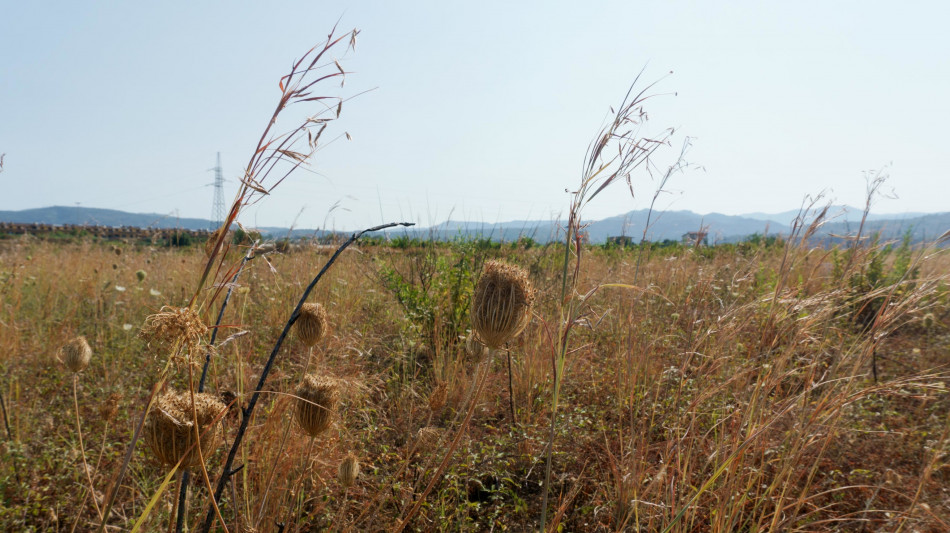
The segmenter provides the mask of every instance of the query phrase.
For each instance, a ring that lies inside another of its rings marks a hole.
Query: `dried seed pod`
[[[297,319],[295,325],[297,337],[308,347],[312,347],[320,341],[326,334],[328,330],[328,322],[326,310],[320,303],[305,303],[301,308]]]
[[[207,393],[195,393],[193,405],[190,392],[182,392],[168,391],[157,398],[155,404],[149,414],[144,427],[144,440],[161,463],[171,466],[181,461],[181,468],[188,469],[198,465],[202,457],[207,460],[221,442],[221,428],[217,421],[226,407],[215,395]],[[197,419],[197,436],[195,425]]]
[[[416,441],[415,448],[418,453],[423,453],[428,452],[434,449],[438,443],[441,437],[441,431],[437,428],[432,426],[428,426],[419,429],[416,436]]]
[[[61,361],[68,370],[74,373],[78,373],[84,370],[88,365],[91,359],[92,350],[84,336],[78,336],[71,340],[61,348]]]
[[[305,377],[296,391],[297,396],[295,417],[298,423],[307,434],[314,437],[326,431],[331,425],[338,401],[339,395],[339,386],[336,380],[322,376],[318,377],[311,374]]]
[[[534,297],[534,292],[528,279],[528,275],[522,268],[497,261],[487,261],[475,288],[471,313],[473,326],[481,341],[491,349],[497,349],[520,333],[530,320],[530,312]]]
[[[360,468],[356,455],[351,452],[344,459],[339,466],[338,479],[344,488],[348,488],[354,484],[359,474]]]

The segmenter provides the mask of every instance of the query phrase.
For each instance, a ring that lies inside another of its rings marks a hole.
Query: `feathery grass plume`
[[[295,325],[297,337],[308,347],[312,347],[324,338],[329,328],[328,323],[327,313],[324,307],[318,303],[305,303],[301,308],[297,319]]]
[[[436,386],[431,392],[428,398],[428,405],[431,412],[434,413],[438,412],[445,404],[447,400],[447,384],[443,381],[439,381]]]
[[[216,420],[227,407],[215,395],[207,393],[194,393],[194,412],[192,412],[191,392],[182,392],[168,391],[157,398],[143,429],[145,442],[161,463],[171,466],[182,460],[181,468],[187,469],[198,465],[201,457],[208,458],[221,442],[221,430]],[[195,418],[197,418],[198,432],[201,436],[198,445],[191,447],[196,444]]]
[[[296,391],[297,399],[297,408],[294,416],[301,428],[310,436],[314,437],[326,431],[331,425],[338,401],[339,395],[339,386],[336,379],[309,374],[304,377],[302,382]]]
[[[156,340],[162,343],[170,344],[178,340],[191,348],[198,345],[202,336],[207,332],[208,328],[202,321],[195,311],[187,307],[178,308],[167,306],[163,306],[159,313],[148,316],[141,334],[150,342]]]
[[[522,268],[498,261],[487,261],[476,285],[471,312],[473,326],[482,342],[491,349],[497,349],[520,333],[530,320],[530,312],[534,297],[534,292],[528,279],[528,275]]]
[[[433,450],[439,442],[441,436],[441,432],[438,428],[431,426],[426,426],[418,430],[416,437],[416,441],[415,448],[418,453],[424,453]]]
[[[88,365],[91,359],[92,350],[84,336],[78,336],[71,340],[61,348],[61,361],[68,370],[74,373],[78,373],[84,370]]]
[[[339,466],[338,479],[344,488],[348,488],[354,484],[359,474],[360,466],[356,455],[351,452],[344,459]]]

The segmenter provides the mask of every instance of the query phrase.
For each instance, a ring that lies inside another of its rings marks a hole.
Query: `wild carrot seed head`
[[[78,373],[84,370],[88,365],[91,359],[92,350],[84,336],[79,336],[74,338],[62,347],[60,355],[62,362],[67,369],[74,373]]]
[[[320,303],[305,303],[301,308],[295,324],[296,333],[299,339],[308,347],[312,347],[325,337],[329,328],[327,314],[325,309]]]
[[[534,298],[534,292],[529,282],[527,273],[520,267],[497,261],[487,261],[476,285],[471,314],[473,326],[482,342],[490,348],[497,349],[520,333],[530,320],[530,313]]]

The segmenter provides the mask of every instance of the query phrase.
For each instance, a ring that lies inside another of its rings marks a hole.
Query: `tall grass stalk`
[[[577,292],[583,246],[581,214],[584,207],[610,185],[624,180],[633,194],[632,173],[643,165],[649,165],[650,158],[659,147],[668,144],[674,131],[671,127],[652,139],[640,135],[647,118],[643,104],[653,96],[648,93],[657,82],[652,83],[637,93],[633,92],[642,74],[642,70],[632,83],[614,116],[601,130],[588,147],[578,189],[573,193],[565,233],[564,252],[561,264],[561,286],[560,290],[558,328],[552,355],[552,367],[554,382],[550,410],[550,428],[546,451],[540,531],[544,533],[547,516],[554,444],[556,433],[558,408],[571,331],[582,312],[586,299],[593,291],[582,298]]]

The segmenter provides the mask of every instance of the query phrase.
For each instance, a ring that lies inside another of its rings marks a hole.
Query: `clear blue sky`
[[[0,210],[68,204],[209,218],[215,153],[221,151],[229,198],[279,95],[277,81],[295,59],[323,38],[340,16],[340,29],[360,28],[357,50],[346,58],[348,92],[379,88],[348,103],[334,133],[351,132],[353,141],[337,141],[318,154],[310,172],[298,173],[242,218],[251,225],[289,225],[301,211],[299,227],[322,227],[332,204],[341,203],[327,224],[347,230],[397,218],[432,224],[448,218],[492,221],[553,217],[569,204],[564,189],[576,186],[587,143],[642,67],[647,81],[665,77],[657,89],[668,94],[647,105],[654,132],[670,126],[696,139],[688,160],[705,168],[675,178],[660,207],[732,214],[797,208],[804,195],[828,189],[840,203],[861,204],[865,185],[862,172],[891,163],[889,185],[900,199],[880,201],[878,212],[949,210],[950,175],[945,160],[950,120],[950,7],[942,2],[366,2],[9,2],[0,16],[0,151],[8,154],[0,182]],[[635,178],[640,196],[632,200],[622,187],[596,200],[584,214],[594,219],[645,207],[653,185],[644,174]]]

